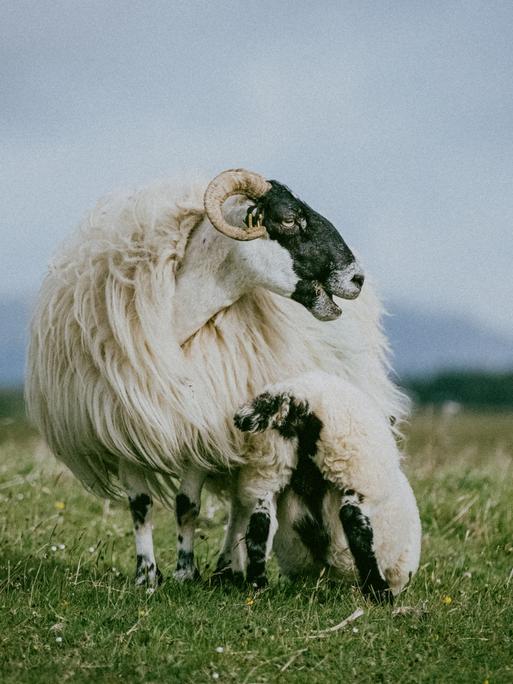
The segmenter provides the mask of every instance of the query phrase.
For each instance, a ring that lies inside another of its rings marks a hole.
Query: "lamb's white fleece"
[[[416,501],[410,485],[401,468],[401,456],[389,424],[379,407],[369,396],[348,380],[322,372],[315,371],[302,374],[284,382],[268,386],[263,392],[280,398],[274,415],[266,417],[255,413],[256,400],[239,411],[240,416],[251,416],[256,431],[264,426],[280,429],[287,419],[291,403],[302,404],[321,421],[322,426],[312,458],[330,487],[322,503],[322,518],[329,537],[327,564],[336,571],[347,571],[353,563],[340,518],[340,512],[344,493],[352,489],[360,510],[370,521],[378,567],[394,595],[400,592],[418,568],[421,542],[421,527]],[[282,573],[292,577],[318,568],[318,564],[302,541],[297,531],[297,524],[310,514],[301,499],[287,485],[297,461],[292,451],[297,439],[280,437],[276,432],[274,439],[286,441],[290,445],[288,450],[268,449],[265,444],[269,431],[251,435],[245,455],[248,463],[240,478],[241,500],[264,496],[267,491],[281,492],[278,505],[278,531],[275,538],[274,547]],[[276,462],[276,454],[285,456]]]

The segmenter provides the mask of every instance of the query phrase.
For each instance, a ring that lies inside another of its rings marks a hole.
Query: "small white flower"
[[[359,630],[357,627],[353,627],[352,630],[353,633],[356,634],[360,631]]]
[[[220,646],[219,646],[217,647],[216,647],[215,651],[218,653],[224,653],[224,647]]]
[[[57,546],[56,545],[52,545],[51,547],[51,551],[54,552],[58,551],[57,550]]]
[[[95,548],[96,547],[92,546],[88,548],[88,550],[91,554],[94,553],[95,549]]]
[[[62,543],[58,545],[59,550],[64,550],[65,548],[65,544]]]
[[[220,679],[219,678],[219,673],[217,672],[213,672],[212,674],[212,678],[216,680]]]
[[[57,636],[56,638],[55,636],[55,641],[58,643],[62,643],[63,639],[61,636]]]

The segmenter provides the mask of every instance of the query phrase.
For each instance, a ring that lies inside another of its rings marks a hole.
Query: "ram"
[[[153,549],[151,515],[154,497],[172,505],[175,494],[178,542],[177,579],[194,578],[193,536],[204,483],[227,495],[242,460],[244,437],[233,425],[234,410],[267,384],[298,372],[321,369],[350,379],[377,402],[383,415],[401,417],[403,399],[387,376],[386,343],[380,328],[381,307],[368,284],[363,288],[362,270],[335,227],[281,184],[245,170],[225,171],[207,184],[155,184],[136,192],[114,193],[101,200],[54,259],[44,280],[32,323],[27,369],[26,395],[29,412],[53,452],[89,490],[103,497],[116,498],[127,495],[134,523],[137,558],[136,583],[155,585],[160,577]],[[228,570],[239,539],[241,524],[234,509],[218,567]],[[334,295],[348,300],[343,316]]]
[[[419,566],[421,531],[419,515],[414,495],[400,465],[401,457],[389,425],[372,399],[346,380],[318,371],[304,374],[271,386],[236,413],[235,422],[238,428],[249,436],[245,454],[246,466],[242,468],[239,479],[238,500],[245,513],[247,522],[248,580],[258,586],[266,584],[265,563],[273,542],[281,572],[288,577],[317,573],[327,567],[332,575],[346,574],[355,566],[363,592],[378,601],[390,601],[405,587]],[[267,436],[271,433],[284,448],[269,449]]]

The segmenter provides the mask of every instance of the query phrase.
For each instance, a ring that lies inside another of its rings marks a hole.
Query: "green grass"
[[[291,585],[281,582],[273,565],[271,587],[260,594],[205,585],[179,586],[170,579],[152,596],[132,587],[134,564],[129,516],[122,506],[107,507],[89,495],[49,457],[19,413],[16,418],[0,417],[0,522],[2,543],[0,561],[0,681],[5,682],[275,682],[513,682],[513,480],[512,476],[513,415],[417,416],[408,431],[410,457],[406,465],[420,505],[424,531],[421,570],[396,604],[414,609],[404,615],[367,604],[350,582],[334,584],[325,580]],[[220,544],[224,513],[220,508],[211,519],[201,519],[197,549],[202,574],[207,577]],[[159,508],[155,522],[156,547],[162,571],[169,579],[174,563],[174,535],[172,515]],[[360,619],[325,638],[310,638],[316,631],[337,624],[360,606],[366,611]]]

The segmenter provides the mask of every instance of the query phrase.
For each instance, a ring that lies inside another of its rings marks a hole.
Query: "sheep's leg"
[[[222,550],[217,561],[216,570],[213,577],[219,579],[232,581],[237,584],[242,584],[247,561],[246,556],[246,547],[245,536],[248,519],[248,512],[246,508],[242,507],[239,501],[233,496],[231,503],[228,525],[224,541]]]
[[[276,507],[275,497],[271,494],[259,500],[250,516],[246,534],[246,542],[248,558],[247,579],[253,586],[260,588],[267,585],[266,564],[277,528]]]
[[[201,471],[191,470],[184,478],[176,497],[177,550],[177,563],[174,578],[181,582],[200,578],[194,562],[194,534],[197,520],[200,511],[201,493],[205,478],[205,474]]]
[[[153,541],[152,514],[153,502],[142,471],[134,466],[124,465],[120,470],[120,478],[128,497],[129,505],[134,525],[136,552],[136,573],[135,582],[136,586],[145,585],[152,589],[162,582],[162,575],[157,565],[154,554]]]
[[[353,490],[347,489],[343,495],[339,515],[349,547],[354,559],[360,577],[362,592],[374,600],[380,602],[393,602],[393,596],[387,581],[380,572],[374,549],[373,530],[369,518],[362,510],[361,504],[363,497]]]

